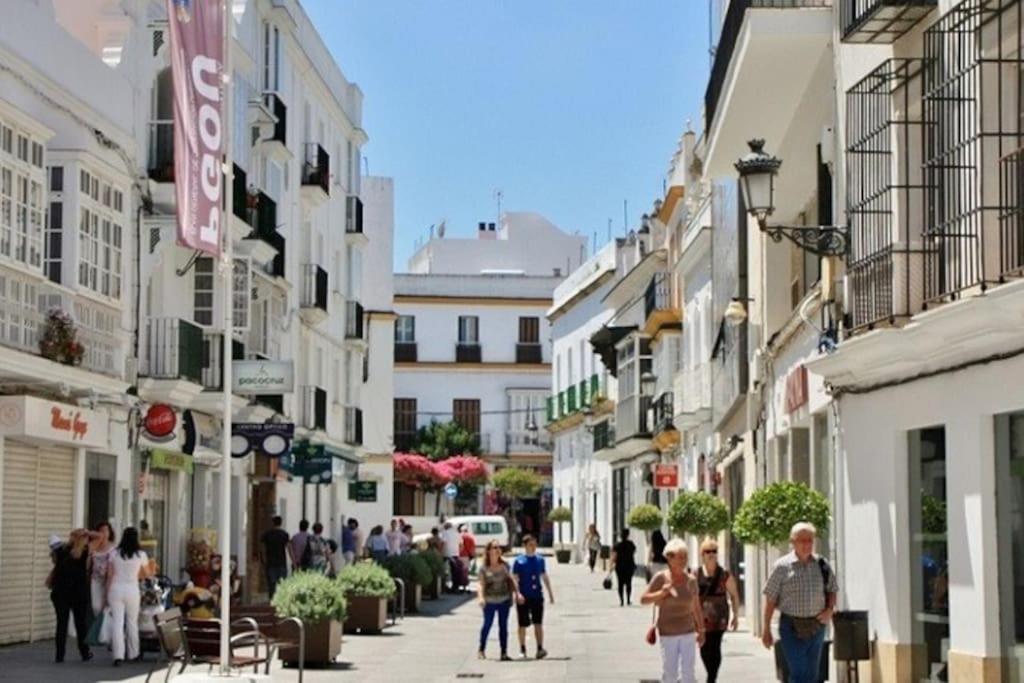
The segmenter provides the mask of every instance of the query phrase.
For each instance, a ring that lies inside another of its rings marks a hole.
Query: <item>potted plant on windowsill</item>
[[[383,565],[392,577],[400,579],[404,582],[405,590],[405,610],[414,612],[418,611],[422,597],[422,587],[429,585],[433,578],[433,573],[423,556],[418,554],[411,554],[390,556],[385,559]]]
[[[305,663],[327,664],[335,659],[341,652],[342,624],[346,618],[347,606],[344,589],[341,583],[322,574],[314,572],[299,572],[279,582],[272,603],[278,618],[296,617],[303,622],[305,631]],[[298,663],[298,647],[280,649],[280,659],[293,665]]]
[[[562,524],[572,521],[572,511],[563,506],[559,506],[552,509],[547,516],[547,520],[557,526],[559,531],[559,537],[562,538]],[[571,558],[571,550],[563,541],[555,552],[558,564],[568,564]]]
[[[373,562],[362,562],[343,568],[337,579],[344,590],[348,608],[344,628],[346,632],[378,633],[386,626],[388,600],[394,595],[396,588],[395,583],[388,571]]]

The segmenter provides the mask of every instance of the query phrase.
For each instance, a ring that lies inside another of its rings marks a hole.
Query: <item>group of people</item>
[[[53,566],[46,580],[56,614],[56,663],[64,662],[70,619],[74,620],[78,649],[83,662],[94,658],[87,638],[96,620],[104,619],[115,667],[126,660],[140,657],[139,632],[139,617],[141,594],[138,582],[154,574],[146,552],[141,550],[138,531],[132,526],[123,530],[119,544],[115,545],[115,533],[110,523],[103,520],[92,529],[74,529],[66,541],[55,535],[50,538],[49,545]]]

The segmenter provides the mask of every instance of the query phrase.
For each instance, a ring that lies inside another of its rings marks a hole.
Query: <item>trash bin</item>
[[[870,660],[870,645],[868,633],[868,611],[838,611],[833,614],[834,659],[838,661],[859,661]]]

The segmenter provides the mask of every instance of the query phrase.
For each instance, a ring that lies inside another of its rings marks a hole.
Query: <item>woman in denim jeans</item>
[[[508,619],[513,600],[522,601],[515,578],[502,559],[502,550],[497,541],[490,541],[484,550],[484,562],[479,572],[478,595],[478,602],[483,610],[483,624],[481,629],[478,655],[479,659],[485,659],[485,646],[496,615],[498,620],[500,648],[501,652],[500,659],[507,662],[511,659],[507,653],[508,641]]]

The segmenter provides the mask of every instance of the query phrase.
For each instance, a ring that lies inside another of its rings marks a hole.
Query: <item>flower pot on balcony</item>
[[[555,553],[558,564],[568,564],[571,559],[572,551],[569,549],[557,549]]]
[[[347,598],[348,608],[347,616],[344,625],[345,632],[379,633],[386,626],[387,616],[387,598],[364,596],[349,594]]]
[[[304,622],[305,630],[305,665],[315,664],[324,665],[331,663],[341,653],[342,633],[342,623],[334,619],[323,619],[312,622]],[[280,649],[280,659],[287,665],[295,666],[298,664],[299,652],[297,647],[289,647]]]

